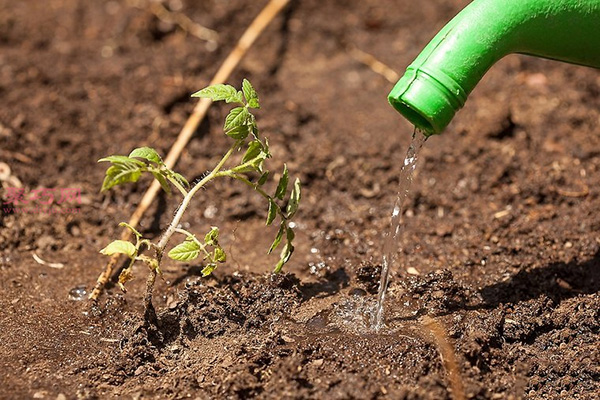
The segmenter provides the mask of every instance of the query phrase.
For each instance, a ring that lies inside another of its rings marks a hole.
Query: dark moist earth
[[[112,282],[95,310],[82,300],[107,262],[97,251],[121,233],[117,222],[128,219],[150,180],[99,194],[105,166],[96,164],[98,158],[149,144],[165,155],[195,104],[188,94],[205,86],[265,1],[170,1],[165,7],[219,33],[217,45],[209,44],[173,24],[158,20],[147,1],[0,1],[0,160],[11,166],[13,178],[2,185],[12,188],[17,177],[28,192],[40,188],[82,188],[78,214],[0,214],[0,398],[178,398],[457,399],[462,397],[482,399],[596,399],[600,391],[600,156],[600,75],[595,70],[521,56],[507,56],[489,72],[445,133],[426,142],[410,197],[386,310],[387,326],[375,334],[367,325],[378,283],[382,231],[387,229],[399,172],[413,128],[385,103],[392,84],[359,60],[363,50],[400,73],[426,43],[468,1],[294,1],[261,36],[229,81],[237,85],[247,76],[261,93],[260,126],[272,145],[272,170],[280,170],[283,161],[304,182],[304,196],[297,223],[297,250],[282,276],[270,276],[275,259],[264,254],[275,231],[264,232],[265,203],[237,183],[215,182],[197,200],[185,219],[189,229],[202,234],[218,223],[230,259],[209,278],[201,278],[201,265],[166,262],[154,301],[159,314],[159,328],[143,324],[141,302],[147,269],[139,265],[125,295]],[[192,180],[204,173],[230,144],[219,127],[228,107],[215,105],[183,154],[176,168]],[[176,207],[178,199],[161,195],[143,219],[142,232],[156,238]],[[32,256],[63,265],[61,269],[36,262]]]

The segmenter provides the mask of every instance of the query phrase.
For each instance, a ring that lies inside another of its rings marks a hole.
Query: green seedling
[[[266,225],[272,225],[277,219],[279,228],[268,253],[272,252],[284,243],[273,272],[278,273],[288,261],[294,250],[294,232],[290,223],[297,211],[301,196],[301,184],[298,178],[291,184],[288,170],[285,163],[273,196],[266,192],[264,186],[271,176],[264,163],[271,157],[267,138],[260,138],[255,116],[250,110],[260,108],[258,95],[248,80],[243,79],[241,92],[229,85],[220,84],[209,86],[191,95],[235,104],[225,119],[224,131],[234,142],[215,167],[198,182],[191,186],[183,176],[167,167],[157,152],[149,147],[136,148],[127,156],[115,155],[100,159],[99,162],[110,162],[102,187],[102,192],[124,183],[135,182],[145,173],[150,173],[167,193],[171,193],[173,186],[183,198],[167,228],[156,242],[146,238],[133,227],[123,222],[119,224],[129,229],[135,238],[135,242],[115,240],[100,251],[104,255],[124,254],[131,260],[119,275],[119,286],[125,292],[125,283],[133,278],[132,267],[137,260],[149,266],[150,272],[147,281],[145,301],[146,311],[153,311],[151,299],[156,276],[161,273],[161,263],[167,247],[174,233],[184,236],[183,241],[171,248],[166,254],[171,259],[187,262],[201,258],[203,263],[202,276],[208,276],[228,257],[219,242],[219,228],[213,227],[201,238],[180,227],[181,220],[193,197],[210,182],[218,178],[228,178],[241,182],[264,198],[268,204],[267,208]],[[245,149],[243,156],[234,157]],[[141,254],[147,249],[152,255]]]

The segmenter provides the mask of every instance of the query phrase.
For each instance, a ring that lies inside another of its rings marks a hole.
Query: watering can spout
[[[469,94],[491,66],[507,54],[519,53],[593,67],[600,68],[600,0],[474,0],[441,30],[413,62],[388,96],[389,103],[418,128],[428,135],[440,133],[464,104]]]

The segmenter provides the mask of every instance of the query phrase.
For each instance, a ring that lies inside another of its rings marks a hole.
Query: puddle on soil
[[[347,295],[329,308],[321,311],[308,320],[306,325],[309,330],[319,334],[345,333],[346,334],[363,336],[380,335],[392,335],[415,325],[416,317],[419,310],[415,309],[413,304],[405,303],[407,309],[405,314],[400,315],[396,314],[390,325],[377,331],[372,330],[372,318],[377,306],[377,301],[365,291],[361,289],[356,288],[351,290]]]
[[[401,338],[419,342],[428,342],[434,344],[444,367],[448,375],[448,383],[452,400],[462,400],[467,399],[459,366],[453,345],[449,339],[447,331],[443,323],[437,319],[426,315],[411,319],[403,319],[392,326],[386,325],[381,329],[374,331],[371,324],[372,313],[377,305],[376,301],[363,293],[353,293],[356,289],[349,296],[329,309],[322,310],[311,318],[304,326],[309,331],[304,333],[304,337],[331,336],[359,336],[364,339],[377,340],[384,338],[392,338],[397,341]],[[294,325],[300,324],[293,321]]]
[[[414,133],[400,172],[399,184],[397,196],[393,209],[390,223],[388,231],[383,234],[383,255],[381,276],[376,305],[370,323],[371,327],[377,331],[381,329],[384,323],[384,303],[388,286],[389,280],[390,269],[395,266],[396,257],[400,249],[400,244],[398,240],[402,224],[402,216],[406,200],[412,184],[413,176],[417,161],[419,152],[427,138],[420,130],[415,129]]]

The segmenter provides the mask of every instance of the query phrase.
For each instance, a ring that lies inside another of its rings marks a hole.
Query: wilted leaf
[[[136,247],[130,242],[121,240],[114,240],[99,252],[108,256],[119,253],[128,255],[130,258],[133,257],[136,251]]]
[[[119,226],[125,227],[127,228],[138,237],[142,237],[142,234],[138,231],[132,226],[129,224],[125,222],[121,222],[120,224],[119,222]]]
[[[142,255],[137,257],[137,259],[143,262],[152,270],[154,270],[161,274],[162,274],[161,269],[160,271],[158,260],[152,257],[144,256],[146,255]]]
[[[126,289],[124,285],[126,283],[134,278],[131,267],[130,267],[123,269],[121,273],[119,275],[119,280],[118,282],[119,286],[123,292],[126,292]]]

